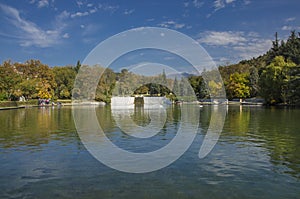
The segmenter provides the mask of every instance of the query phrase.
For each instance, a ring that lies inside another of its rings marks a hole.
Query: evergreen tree
[[[300,104],[300,65],[297,66],[290,69],[292,70],[289,71],[290,79],[288,87],[289,91],[290,91],[288,97],[290,105],[291,104]]]
[[[174,80],[172,92],[177,96],[177,100],[180,94],[180,90],[179,83],[177,79],[177,78],[176,76]]]
[[[251,68],[250,66],[249,73],[249,82],[250,92],[250,96],[253,97],[257,96],[259,90],[259,86],[258,84],[259,78],[258,69],[256,67],[252,66]]]
[[[78,73],[80,69],[81,65],[80,60],[78,60],[76,65],[74,69],[76,73]]]

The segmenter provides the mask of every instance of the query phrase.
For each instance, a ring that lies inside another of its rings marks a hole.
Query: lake
[[[217,143],[211,152],[204,159],[199,159],[198,154],[203,140],[209,126],[213,108],[209,106],[205,106],[199,109],[200,113],[199,126],[195,139],[189,148],[178,160],[166,167],[153,172],[138,174],[121,172],[108,167],[101,163],[90,154],[81,141],[75,127],[71,107],[54,108],[50,107],[18,109],[0,111],[0,198],[50,198],[78,198],[82,199],[101,198],[206,198],[214,199],[235,198],[273,198],[300,198],[300,109],[294,108],[286,108],[239,106],[226,106],[226,117],[222,133]],[[158,149],[169,143],[176,134],[182,109],[176,106],[171,106],[166,109],[167,116],[166,123],[158,134],[150,138],[137,139],[121,131],[114,119],[113,110],[108,106],[96,108],[98,121],[109,139],[117,145],[129,151],[140,152],[147,152]],[[150,122],[149,113],[140,107],[129,114],[137,126],[147,126]],[[82,122],[89,119],[82,117]],[[191,108],[195,105],[185,105]]]

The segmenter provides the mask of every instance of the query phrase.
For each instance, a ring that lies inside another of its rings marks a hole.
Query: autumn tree
[[[229,80],[226,85],[227,97],[230,99],[235,98],[239,98],[241,103],[242,99],[244,99],[250,96],[249,77],[250,76],[246,73],[236,73],[238,72],[231,74]]]

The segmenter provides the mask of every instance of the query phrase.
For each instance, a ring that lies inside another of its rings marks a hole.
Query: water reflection
[[[39,148],[39,146],[43,144],[48,144],[52,140],[58,139],[66,142],[70,142],[68,136],[74,136],[75,127],[73,121],[71,111],[66,108],[62,110],[55,108],[42,107],[42,108],[23,109],[13,110],[9,110],[1,111],[0,116],[0,124],[1,128],[0,141],[0,148],[9,148],[13,147],[22,150],[25,148]],[[24,148],[20,147],[23,146]]]
[[[247,107],[237,106],[235,107],[230,107],[223,131],[223,141],[231,143],[237,143],[241,147],[257,147],[266,149],[269,157],[272,164],[285,167],[273,168],[279,172],[288,173],[300,179],[300,139],[299,128],[300,126],[298,118],[300,117],[300,110],[291,108],[277,108]]]
[[[121,171],[133,173],[142,173],[154,171],[165,167],[178,159],[189,147],[192,143],[197,133],[199,122],[199,107],[181,106],[181,118],[178,129],[174,129],[172,125],[169,127],[165,121],[167,120],[165,107],[158,107],[144,108],[143,113],[149,113],[151,119],[150,124],[146,127],[139,126],[132,120],[130,115],[135,113],[133,109],[112,109],[112,114],[116,122],[118,128],[123,132],[135,138],[152,138],[141,141],[133,140],[133,146],[127,141],[125,145],[130,146],[130,150],[126,150],[117,144],[113,143],[105,134],[97,120],[95,108],[88,108],[74,107],[73,112],[76,128],[82,142],[92,155],[101,162],[110,167]],[[152,136],[161,131],[169,131],[167,134],[175,135],[166,145],[154,150],[151,143],[156,136]],[[153,150],[143,152],[139,149],[146,147]],[[117,137],[121,145],[123,140]],[[131,151],[134,150],[138,149],[138,151]],[[171,124],[173,121],[169,121]]]
[[[122,109],[118,108],[112,108],[112,114],[115,121],[118,127],[125,133],[131,136],[139,138],[149,138],[155,135],[160,132],[160,131],[165,125],[167,117],[165,108],[161,106],[158,106],[145,108],[141,106],[137,106],[133,108]]]
[[[0,111],[0,198],[97,198],[101,195],[106,198],[198,198],[203,196],[211,198],[224,198],[224,194],[230,198],[297,198],[300,193],[300,143],[299,124],[300,109],[251,107],[231,106],[225,109],[226,115],[224,127],[219,140],[211,153],[205,158],[200,160],[197,155],[210,124],[214,110],[211,106],[205,106],[198,110],[201,119],[187,122],[187,126],[194,125],[199,122],[199,130],[193,144],[182,157],[169,166],[161,170],[143,175],[126,174],[111,169],[95,160],[87,151],[77,136],[71,108],[39,108]],[[182,108],[175,106],[171,106],[166,109],[166,121],[160,132],[151,138],[140,139],[125,133],[119,128],[115,119],[115,112],[108,106],[95,108],[97,120],[108,138],[115,144],[125,150],[141,153],[156,150],[170,143],[174,138],[182,120]],[[141,127],[149,125],[151,121],[150,111],[137,108],[125,113],[136,125]],[[86,115],[80,115],[83,124],[90,120],[89,111]],[[191,105],[185,110],[188,114],[195,108]],[[117,111],[117,117],[123,118],[122,114]]]

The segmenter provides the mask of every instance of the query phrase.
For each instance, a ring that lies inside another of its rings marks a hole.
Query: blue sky
[[[51,66],[75,65],[78,59],[82,61],[93,48],[102,41],[118,33],[132,28],[145,27],[160,27],[169,28],[185,34],[199,42],[207,51],[217,64],[235,63],[239,61],[260,55],[270,48],[275,32],[279,33],[279,38],[286,38],[292,30],[300,31],[300,0],[294,0],[176,0],[131,0],[125,1],[110,0],[104,1],[82,0],[73,1],[61,0],[0,0],[0,62],[10,59],[16,62],[23,62],[29,59],[38,59]]]

